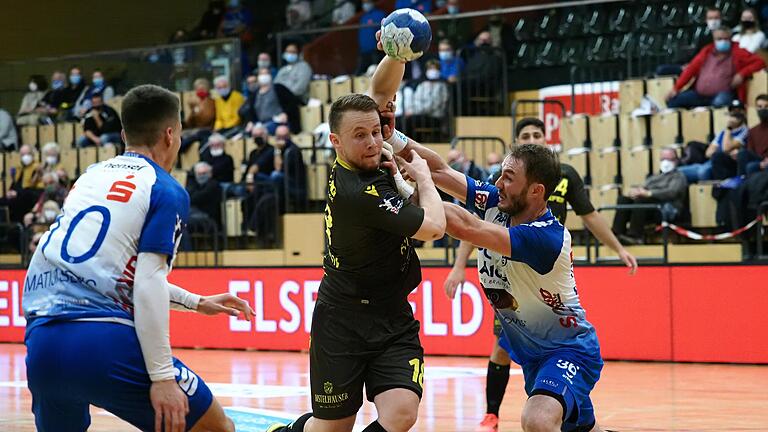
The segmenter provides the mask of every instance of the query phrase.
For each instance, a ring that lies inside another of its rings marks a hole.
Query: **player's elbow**
[[[439,239],[445,235],[446,227],[446,223],[445,219],[425,217],[425,218],[421,226],[417,232],[413,237],[414,239],[422,241],[431,241]]]

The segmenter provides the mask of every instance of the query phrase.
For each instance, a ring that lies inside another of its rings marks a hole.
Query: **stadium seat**
[[[72,148],[62,147],[60,151],[60,162],[63,168],[67,173],[70,178],[74,180],[76,178],[78,171],[78,149]]]
[[[322,201],[326,199],[326,193],[328,182],[328,166],[324,164],[312,164],[307,166],[308,182],[308,199],[311,201]]]
[[[662,4],[660,15],[661,22],[664,27],[679,27],[687,24],[687,14],[686,16],[687,9],[680,4],[673,2]]]
[[[727,121],[727,110],[722,108],[722,114],[714,118],[715,134],[722,130],[726,127]],[[760,122],[758,117],[756,108],[752,104],[752,106],[747,107],[747,124],[752,126],[756,125]]]
[[[78,148],[78,163],[79,175],[85,172],[87,168],[98,161],[98,156],[97,158],[98,151],[96,146]]]
[[[756,97],[761,94],[768,94],[768,72],[764,69],[753,74],[752,79],[749,80],[747,86],[747,94],[745,103],[752,105]]]
[[[356,93],[365,93],[369,90],[370,86],[371,79],[366,76],[356,76],[353,80],[353,91]]]
[[[558,9],[552,9],[546,14],[541,17],[534,33],[535,38],[539,40],[550,40],[557,36],[559,22]]]
[[[561,151],[562,153],[566,153],[571,150],[586,147],[587,145],[589,122],[589,117],[582,114],[576,114],[561,119],[560,131]]]
[[[0,170],[0,171],[4,171],[4,176],[5,186],[1,192],[4,197],[6,192],[9,189],[14,180],[12,175],[11,168],[18,168],[20,165],[20,154],[17,150],[16,152],[3,152],[4,160],[4,170]]]
[[[329,84],[328,80],[322,79],[320,80],[311,80],[310,85],[309,94],[310,98],[314,98],[319,100],[323,103],[329,102]]]
[[[584,146],[580,148],[573,148],[564,153],[561,153],[560,160],[572,166],[581,176],[585,178],[585,182],[589,184],[588,179],[590,174],[587,166],[590,150]]]
[[[578,36],[581,34],[583,26],[583,19],[584,11],[576,8],[569,8],[561,13],[560,18],[560,22],[557,33],[560,38],[570,38]]]
[[[688,17],[688,21],[698,24],[706,24],[706,7],[707,6],[696,0],[694,0],[689,2],[687,9]]]
[[[105,104],[111,107],[120,115],[123,98],[124,97],[119,95],[113,97],[105,102]]]
[[[242,227],[242,201],[238,199],[230,199],[225,201],[225,213],[224,222],[226,235],[229,237],[235,237],[243,234]]]
[[[283,216],[283,248],[285,252],[285,265],[321,265],[325,248],[324,214],[320,213],[313,214],[287,214]]]
[[[705,42],[711,40],[711,35],[705,25],[702,25],[695,28],[692,32],[690,39],[689,45],[693,47],[699,46]]]
[[[587,62],[604,62],[610,59],[612,45],[610,39],[606,36],[598,36],[592,40],[588,45],[585,53]]]
[[[616,8],[611,12],[609,20],[609,30],[614,33],[627,33],[632,30],[634,18],[632,8],[623,5]]]
[[[76,138],[81,136],[84,135],[84,131],[83,124],[82,122],[78,122],[74,123],[75,132],[75,136]]]
[[[621,151],[620,147],[609,147],[598,150],[594,149],[589,153],[590,163],[591,184],[600,186],[610,184],[614,184],[619,182],[618,175],[618,167]]]
[[[585,61],[584,56],[585,45],[583,39],[568,39],[563,43],[560,54],[561,58],[560,64],[566,65],[564,64],[572,65],[580,64]],[[512,60],[515,61],[514,55]]]
[[[345,79],[337,78],[330,81],[330,97],[331,102],[335,101],[340,97],[352,93],[352,79],[348,77]]]
[[[681,111],[682,136],[684,144],[690,141],[697,141],[705,143],[711,141],[712,119],[712,115],[709,109],[705,108],[699,109],[687,110]]]
[[[653,115],[651,119],[651,134],[652,146],[656,148],[666,147],[672,145],[681,144],[680,137],[680,112],[671,110],[661,112]]]
[[[621,157],[621,167],[622,183],[625,189],[635,186],[642,185],[649,173],[651,162],[652,153],[650,148],[645,146],[636,146],[627,150],[622,148]]]
[[[186,187],[186,183],[188,175],[188,171],[184,170],[175,169],[171,171],[172,178],[173,177],[182,187]]]
[[[738,22],[742,7],[742,2],[739,0],[717,0],[714,5],[721,10],[722,21],[727,24],[734,24]]]
[[[620,142],[618,138],[618,115],[595,115],[589,117],[588,125],[589,127],[589,135],[591,143],[591,147],[593,151],[599,151],[606,148],[616,147],[620,146]]]
[[[704,183],[694,184],[689,186],[689,198],[691,217],[691,223],[693,227],[712,227],[716,226],[716,213],[717,201],[711,196],[713,185]]]
[[[647,134],[646,122],[648,121],[646,117],[633,117],[629,115],[620,115],[619,120],[619,134],[621,141],[622,150],[627,150],[636,146],[646,145],[649,144]]]
[[[538,45],[533,43],[524,42],[519,45],[515,56],[512,56],[513,63],[513,67],[526,69],[535,66],[538,59]]]
[[[247,160],[247,156],[248,156],[245,152],[245,140],[241,138],[239,139],[231,139],[226,141],[225,146],[225,153],[231,156],[233,160],[235,167],[235,179],[239,179],[238,172],[242,163]]]
[[[74,147],[76,141],[75,132],[75,123],[71,122],[63,122],[56,125],[56,133],[57,141],[62,148]]]
[[[635,41],[634,35],[631,33],[627,33],[625,34],[616,36],[613,40],[611,46],[611,57],[615,59],[628,59],[626,58],[631,55],[634,49]]]
[[[657,5],[647,4],[640,7],[640,8],[635,15],[636,19],[637,27],[644,30],[659,30],[662,25],[659,15],[660,8]]]
[[[616,205],[618,197],[622,190],[619,185],[604,185],[597,189],[593,189],[591,196],[595,209],[599,209],[600,207]],[[615,210],[605,210],[600,212],[603,218],[611,225],[615,214]]]
[[[645,88],[644,81],[640,79],[633,79],[620,82],[619,87],[619,101],[620,111],[622,114],[626,114],[630,113],[639,106],[645,93]]]
[[[328,122],[329,120],[330,110],[331,104],[329,103],[323,105],[322,114],[323,122]]]
[[[557,66],[563,63],[560,55],[561,49],[561,43],[558,41],[548,41],[544,43],[544,46],[541,52],[537,58],[538,58],[537,66],[546,66],[544,67]]]
[[[115,145],[106,146],[98,147],[97,156],[98,161],[104,161],[113,158],[117,155],[117,149]]]
[[[292,141],[300,148],[312,148],[314,141],[314,134],[307,132],[301,132],[303,133],[296,134],[291,137]]]
[[[56,142],[56,125],[42,125],[38,127],[38,144],[42,149],[42,146],[49,142]]]
[[[37,130],[37,126],[22,126],[21,129],[21,141],[22,145],[30,145],[36,147],[38,142],[37,135],[38,131]]]
[[[189,170],[193,168],[194,164],[199,161],[199,154],[200,142],[195,142],[189,146],[186,152],[181,154],[179,158],[182,171],[183,170]]]
[[[658,78],[648,79],[646,82],[646,94],[662,108],[666,108],[666,103],[665,98],[667,94],[674,86],[674,78],[670,77],[662,77]]]
[[[599,7],[587,12],[584,22],[583,29],[583,34],[600,35],[605,34],[608,28],[608,19],[606,11]]]
[[[538,20],[531,18],[526,18],[524,17],[519,19],[515,25],[514,29],[514,33],[517,40],[522,42],[526,42],[534,40],[534,36],[536,29],[536,24]]]
[[[318,105],[305,105],[300,107],[301,127],[303,131],[312,132],[319,124],[323,122],[322,110],[322,106]]]

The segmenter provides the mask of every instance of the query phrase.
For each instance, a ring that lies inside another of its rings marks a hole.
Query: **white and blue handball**
[[[429,47],[432,37],[431,29],[428,21],[418,10],[403,8],[394,11],[381,22],[381,42],[385,53],[389,56],[402,61],[410,61],[420,58]]]

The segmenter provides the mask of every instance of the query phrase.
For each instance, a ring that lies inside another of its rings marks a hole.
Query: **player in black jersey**
[[[632,273],[636,271],[638,261],[620,244],[607,223],[594,208],[590,201],[582,179],[572,166],[561,162],[561,180],[549,198],[548,205],[555,217],[565,226],[567,215],[567,204],[570,204],[576,214],[581,217],[584,224],[600,241],[615,251]],[[491,432],[498,429],[498,414],[509,378],[510,362],[509,354],[500,347],[496,340],[490,357],[487,375],[486,394],[487,412],[485,417],[477,428],[476,432]],[[444,284],[445,291],[449,297],[453,298],[459,285],[464,281],[465,268],[473,247],[470,243],[462,242],[457,250],[455,263]],[[533,144],[546,145],[544,123],[536,118],[523,118],[516,125],[516,144]],[[501,329],[500,324],[495,322],[494,333],[498,338]]]
[[[400,194],[393,174],[398,172],[391,162],[381,169],[383,135],[391,135],[389,126],[381,127],[377,103],[367,95],[351,94],[332,103],[329,121],[331,132],[330,139],[337,153],[337,159],[330,174],[325,212],[325,231],[328,247],[324,262],[324,272],[312,321],[310,352],[310,373],[312,410],[288,426],[274,425],[268,431],[346,432],[352,430],[357,412],[362,405],[364,384],[368,400],[375,403],[379,417],[364,432],[405,432],[415,424],[422,390],[424,368],[423,353],[419,338],[419,322],[415,320],[407,296],[421,281],[420,264],[409,239],[434,240],[444,235],[445,219],[442,202],[434,186],[426,162],[414,153],[412,161],[402,166],[417,183],[418,195],[415,203]]]

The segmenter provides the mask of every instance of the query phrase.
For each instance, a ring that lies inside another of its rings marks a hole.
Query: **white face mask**
[[[33,82],[30,82],[28,86],[29,90],[33,92],[37,91],[38,89],[37,83]]]
[[[425,74],[427,79],[430,80],[436,80],[440,78],[440,71],[436,69],[428,69]]]
[[[33,162],[33,158],[31,154],[25,154],[21,156],[21,161],[24,166],[28,166],[29,165]]]
[[[271,75],[265,74],[259,74],[257,78],[259,85],[265,86],[270,84],[272,82],[272,78]]]
[[[50,165],[54,165],[58,162],[58,158],[55,156],[47,156],[45,160],[46,160],[46,164]]]
[[[707,28],[711,31],[718,29],[721,25],[721,20],[719,19],[711,19],[706,21],[707,23]]]
[[[665,173],[664,174],[668,173],[672,171],[676,168],[676,164],[674,161],[665,159],[660,162],[660,166],[659,166],[661,173]]]
[[[224,151],[224,149],[222,148],[213,148],[210,150],[211,156],[216,157],[223,155]]]
[[[53,210],[45,210],[43,213],[44,219],[47,221],[52,221],[56,218],[57,214],[57,212]]]

